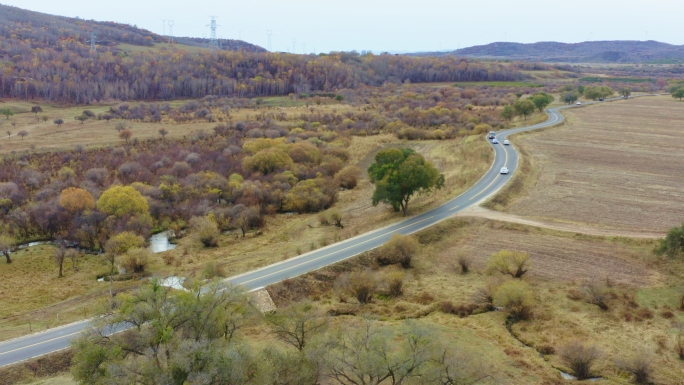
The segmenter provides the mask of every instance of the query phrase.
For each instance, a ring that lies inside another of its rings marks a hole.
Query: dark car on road
[[[488,134],[488,139],[494,139],[495,137],[495,133],[496,132],[492,131]]]

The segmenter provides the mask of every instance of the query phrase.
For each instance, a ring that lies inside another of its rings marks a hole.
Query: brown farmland
[[[539,278],[556,282],[571,281],[580,281],[588,279],[601,280],[608,278],[615,282],[637,286],[659,284],[662,278],[661,274],[649,267],[650,255],[654,244],[652,240],[629,240],[625,238],[606,238],[535,228],[523,225],[478,219],[471,219],[461,223],[466,224],[454,238],[459,239],[441,251],[435,261],[446,263],[454,259],[454,255],[465,255],[471,258],[475,268],[485,270],[490,255],[505,249],[528,252],[531,259],[530,274]]]
[[[684,143],[681,134],[684,117],[684,104],[665,96],[637,98],[632,100],[607,103],[564,112],[569,122],[562,127],[513,139],[514,143],[525,147],[541,172],[536,185],[531,187],[528,195],[518,200],[507,210],[514,214],[564,222],[570,222],[633,230],[651,230],[664,232],[671,227],[681,224],[684,219],[684,180],[681,173],[684,168]]]

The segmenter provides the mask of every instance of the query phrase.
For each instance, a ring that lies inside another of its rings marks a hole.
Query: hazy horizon
[[[2,0],[3,4],[45,13],[101,21],[112,21],[135,25],[158,34],[169,33],[162,20],[174,20],[173,32],[174,36],[209,37],[210,15],[217,16],[219,38],[240,39],[268,49],[267,29],[272,31],[272,50],[293,52],[299,53],[361,50],[399,52],[442,51],[495,42],[532,43],[542,41],[554,41],[568,43],[605,40],[652,40],[679,45],[684,44],[684,36],[677,30],[679,15],[684,9],[684,3],[668,0],[652,1],[648,5],[638,1],[607,1],[600,4],[594,1],[578,0],[571,3],[548,3],[537,0],[528,1],[524,6],[501,0],[489,0],[463,6],[444,0],[424,0],[418,9],[413,1],[399,0],[388,6],[384,2],[352,0],[347,2],[321,5],[310,0],[293,0],[286,3],[264,0],[227,5],[218,1],[210,0],[189,4],[178,0],[138,2],[127,0],[109,3],[90,3],[71,1],[58,2],[43,0]]]

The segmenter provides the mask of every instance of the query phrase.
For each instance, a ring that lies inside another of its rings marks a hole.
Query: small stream
[[[506,328],[511,336],[525,347],[536,350],[534,347],[529,345],[524,342],[513,332],[512,327],[514,323],[510,317],[506,321]],[[570,381],[576,381],[578,378],[557,368],[552,368],[559,371],[562,379]],[[592,381],[597,381],[602,379],[602,377],[594,377],[587,380]],[[544,354],[538,353],[542,356]]]
[[[175,249],[177,245],[170,243],[169,239],[171,235],[167,230],[163,232],[159,233],[152,236],[148,239],[149,245],[149,250],[153,253],[159,253]],[[18,245],[17,250],[27,249],[26,248],[42,245],[56,244],[56,241],[37,241]]]
[[[170,235],[168,231],[165,231],[154,235],[149,238],[148,241],[150,243],[149,250],[153,253],[159,253],[175,249],[177,245],[170,243],[169,240]]]

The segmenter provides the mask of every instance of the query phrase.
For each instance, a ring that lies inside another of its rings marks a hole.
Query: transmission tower
[[[214,51],[218,49],[217,30],[216,16],[211,16],[211,21],[210,26],[209,24],[211,30],[210,41],[209,47],[211,51]]]
[[[295,54],[296,54],[296,39],[292,39],[293,48],[292,53]]]
[[[174,20],[170,20],[168,21],[169,31],[169,38],[170,44],[173,44],[174,40],[173,29],[174,24],[175,24]]]
[[[96,52],[96,34],[95,32],[91,32],[90,45],[90,50],[94,52]]]
[[[162,36],[166,37],[166,25],[167,19],[159,19],[162,20],[163,24],[163,34]]]
[[[267,46],[269,51],[272,51],[272,30],[267,30],[268,44]]]
[[[306,55],[306,42],[304,42],[302,43],[303,49],[303,54]]]

